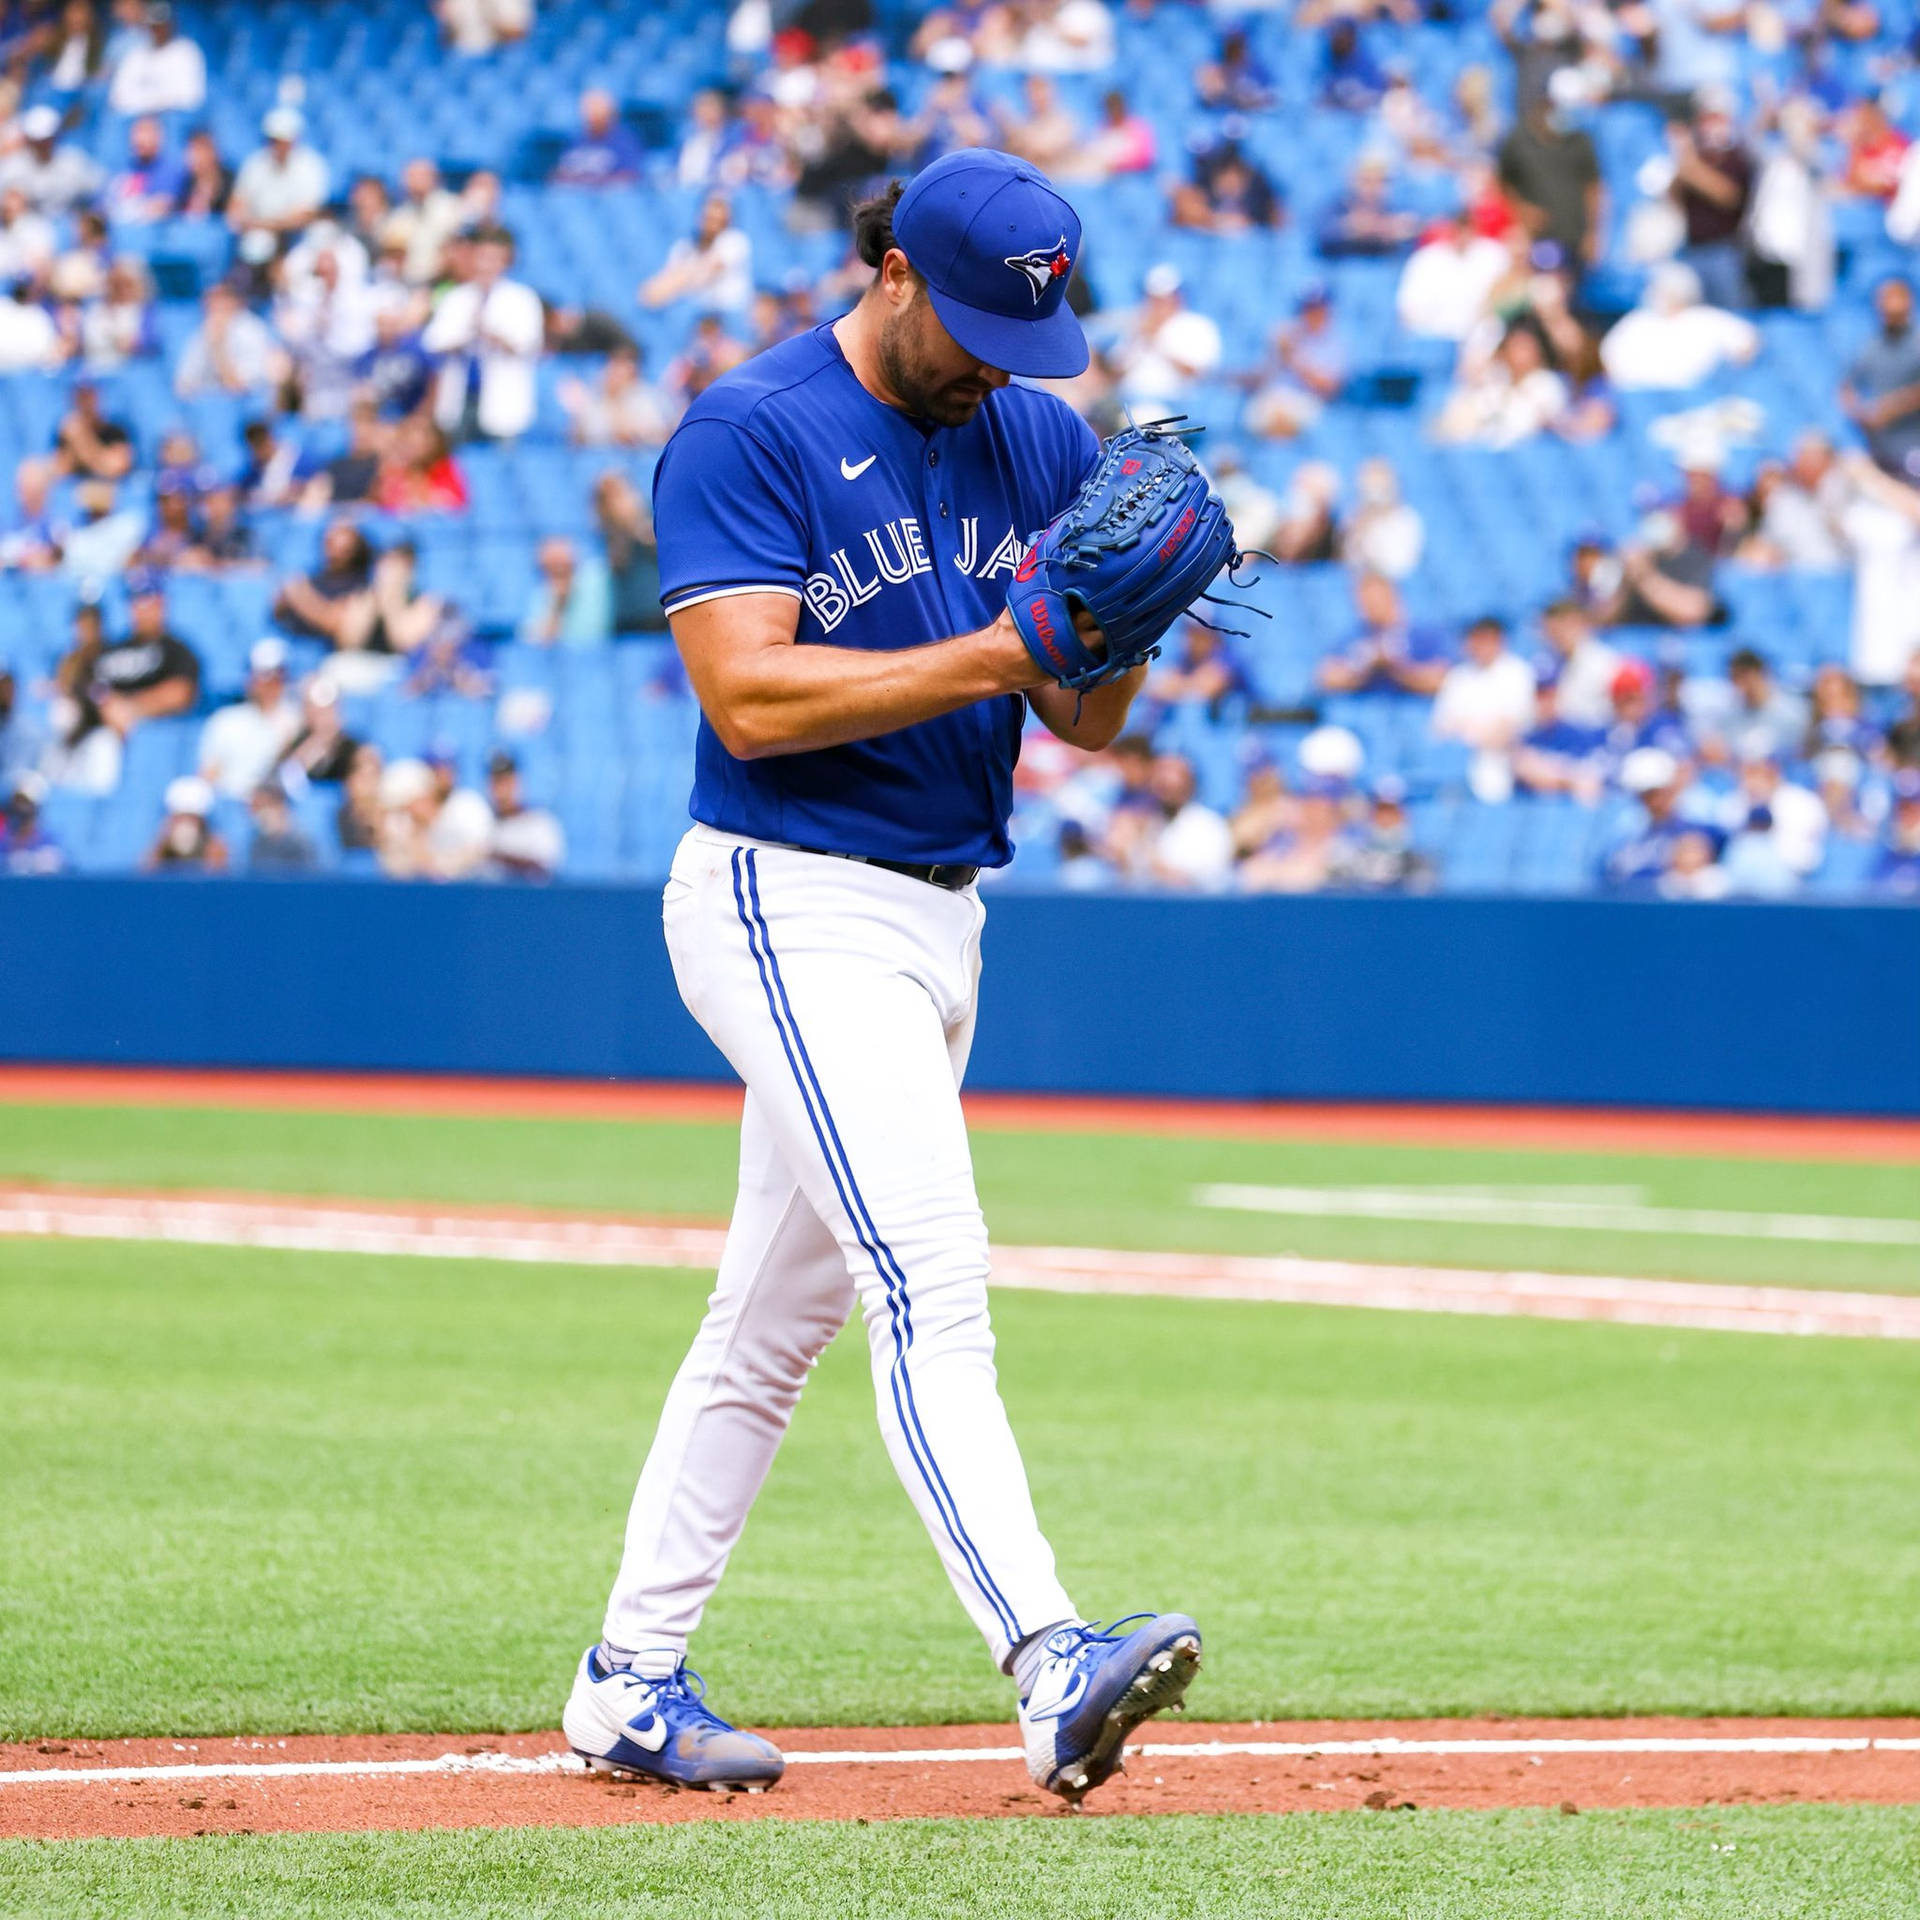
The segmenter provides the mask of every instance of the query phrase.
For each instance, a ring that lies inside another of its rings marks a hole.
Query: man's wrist
[[[980,636],[999,692],[1027,692],[1050,683],[1052,676],[1041,669],[1026,645],[1009,611],[1003,610],[989,626],[981,630]]]

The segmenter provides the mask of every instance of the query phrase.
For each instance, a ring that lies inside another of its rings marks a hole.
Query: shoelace
[[[715,1728],[731,1732],[736,1730],[705,1703],[703,1676],[683,1663],[669,1677],[657,1678],[636,1674],[631,1677],[638,1683],[646,1685],[655,1693],[656,1711],[670,1701],[695,1718]]]
[[[1105,1627],[1096,1622],[1087,1623],[1079,1627],[1065,1630],[1074,1636],[1076,1641],[1075,1653],[1081,1653],[1095,1646],[1109,1646],[1118,1644],[1136,1624],[1155,1618],[1152,1613],[1143,1612],[1120,1618]]]

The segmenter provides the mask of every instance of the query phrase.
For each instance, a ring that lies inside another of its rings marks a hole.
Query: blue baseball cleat
[[[682,1663],[668,1678],[646,1677],[609,1664],[597,1645],[584,1654],[563,1717],[563,1730],[571,1748],[595,1771],[631,1774],[684,1787],[738,1787],[757,1792],[781,1779],[785,1763],[779,1750],[760,1736],[731,1727],[705,1704],[701,1679]]]
[[[1160,1710],[1179,1707],[1200,1663],[1201,1637],[1196,1623],[1185,1614],[1133,1615],[1104,1631],[1095,1625],[1060,1628],[1045,1643],[1048,1657],[1019,1709],[1029,1772],[1036,1784],[1075,1803],[1121,1767],[1126,1736],[1141,1722]],[[1146,1624],[1124,1633],[1137,1620]]]

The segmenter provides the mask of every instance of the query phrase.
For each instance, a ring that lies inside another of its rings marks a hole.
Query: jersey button
[[[937,448],[928,452],[928,464],[930,468],[936,468],[939,464],[939,454]]]

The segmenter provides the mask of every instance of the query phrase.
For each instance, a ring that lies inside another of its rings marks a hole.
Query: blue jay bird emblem
[[[1070,272],[1071,264],[1063,235],[1050,246],[1037,247],[1021,255],[1005,257],[1004,264],[1021,274],[1030,287],[1034,304],[1038,306],[1053,281],[1062,279]]]

